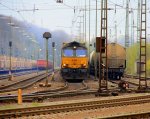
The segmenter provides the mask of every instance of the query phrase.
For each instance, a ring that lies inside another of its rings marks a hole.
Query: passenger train
[[[35,60],[27,59],[19,57],[11,57],[11,69],[12,73],[20,72],[24,71],[37,70],[46,70],[46,60],[42,59]],[[8,56],[3,56],[5,55],[1,56],[0,57],[0,75],[4,74],[8,74],[10,67],[10,57]],[[52,62],[48,61],[48,69],[52,69]]]

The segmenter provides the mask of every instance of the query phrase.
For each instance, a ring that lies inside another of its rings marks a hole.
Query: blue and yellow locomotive
[[[61,57],[61,74],[64,79],[71,80],[85,79],[87,77],[88,69],[88,64],[87,49],[84,43],[81,43],[75,41],[68,43],[64,43],[62,48]]]

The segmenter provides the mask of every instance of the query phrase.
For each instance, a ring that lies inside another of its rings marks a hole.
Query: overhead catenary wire
[[[53,5],[51,5],[51,2],[47,2],[45,1],[38,3],[40,2],[35,3],[35,7],[34,8],[30,8],[31,4],[28,8],[27,3],[25,0],[22,1],[24,2],[17,0],[19,1],[13,0],[15,1],[14,3],[16,7],[14,8],[12,8],[7,4],[3,2],[5,0],[1,0],[0,2],[4,5],[6,6],[2,8],[5,8],[9,10],[13,10],[15,12],[20,16],[22,17],[19,17],[25,20],[26,21],[30,21],[28,20],[29,16],[33,18],[33,10],[35,14],[35,15],[41,11],[43,12],[47,12],[49,10],[63,10],[61,9],[67,10],[67,9],[72,11],[72,14],[74,14],[74,8],[75,10],[75,14],[73,18],[74,24],[76,24],[79,20],[78,16],[82,15],[82,11],[85,11],[83,1],[82,2],[78,0],[73,0],[76,1],[76,5],[75,2],[69,3],[69,1],[65,0],[66,1],[62,4],[56,4],[56,1],[56,0],[53,1],[53,4],[55,1],[55,4]],[[118,2],[117,0],[108,0],[108,2],[109,8],[113,8],[113,11],[116,5],[116,10],[125,11],[126,7],[124,6],[126,5],[122,3],[126,1],[124,0],[124,1],[122,0]],[[112,13],[110,14],[108,14],[109,19],[109,26],[115,22],[113,22],[113,18],[114,14]],[[118,19],[117,17],[117,27],[121,26],[120,25],[118,26],[120,18],[124,20],[124,16],[126,15],[120,15]],[[93,16],[93,10],[97,10],[95,8],[95,4],[91,4],[91,13]],[[93,28],[95,23],[92,21],[92,17],[91,19],[91,32],[95,32],[94,31]],[[137,6],[133,5],[132,8],[134,11],[137,10]],[[22,4],[22,8],[18,8],[16,4]],[[47,6],[44,8],[45,7],[36,6],[36,4],[44,6]],[[96,0],[93,1],[91,0],[91,3],[96,1]],[[90,10],[87,7],[86,11]],[[26,13],[24,12],[30,12],[31,14]],[[149,10],[149,8],[147,8],[147,13]],[[112,29],[112,34],[114,34],[114,32]],[[100,0],[99,0],[97,1],[99,4]],[[8,3],[8,0],[5,1]],[[34,1],[31,3],[34,4]],[[79,5],[77,4],[80,3]],[[118,18],[118,13],[117,16]],[[132,2],[131,0],[130,2]],[[98,10],[100,10],[99,8]],[[122,21],[121,23],[123,23]],[[92,34],[94,33],[90,33]],[[149,1],[148,2],[149,4]],[[51,7],[48,7],[49,6]],[[130,8],[129,9],[130,11]],[[88,15],[88,12],[87,13]],[[136,18],[136,15],[135,16]],[[88,18],[87,19],[88,21]],[[75,28],[75,25],[74,26]],[[123,29],[124,31],[124,28]]]

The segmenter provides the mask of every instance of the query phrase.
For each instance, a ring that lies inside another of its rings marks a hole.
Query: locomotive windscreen
[[[87,53],[87,50],[82,48],[78,48],[77,50],[76,48],[76,56],[79,57],[86,57]]]
[[[87,55],[87,49],[83,47],[72,47],[74,48],[70,47],[66,47],[68,48],[64,48],[62,51],[62,55],[66,57],[86,57]]]
[[[73,55],[73,49],[67,48],[63,50],[63,56],[68,57],[72,57]]]

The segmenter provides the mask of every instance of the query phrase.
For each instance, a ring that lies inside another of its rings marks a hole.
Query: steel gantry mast
[[[146,0],[141,0],[141,21],[140,36],[140,57],[139,72],[139,90],[142,90],[147,88],[147,83],[146,76],[147,78],[146,73]]]
[[[100,35],[101,33],[101,38],[100,42],[102,42],[99,44],[103,44],[100,47],[100,71],[99,75],[100,73],[99,84],[99,92],[106,91],[107,91],[108,88],[107,83],[108,77],[108,73],[107,58],[107,0],[101,0],[101,29],[100,33],[101,31]]]
[[[141,42],[140,41],[140,0],[138,0],[138,4],[137,17],[137,43]],[[139,53],[138,52],[138,54],[139,54]],[[138,55],[138,57],[139,57],[139,56]]]

